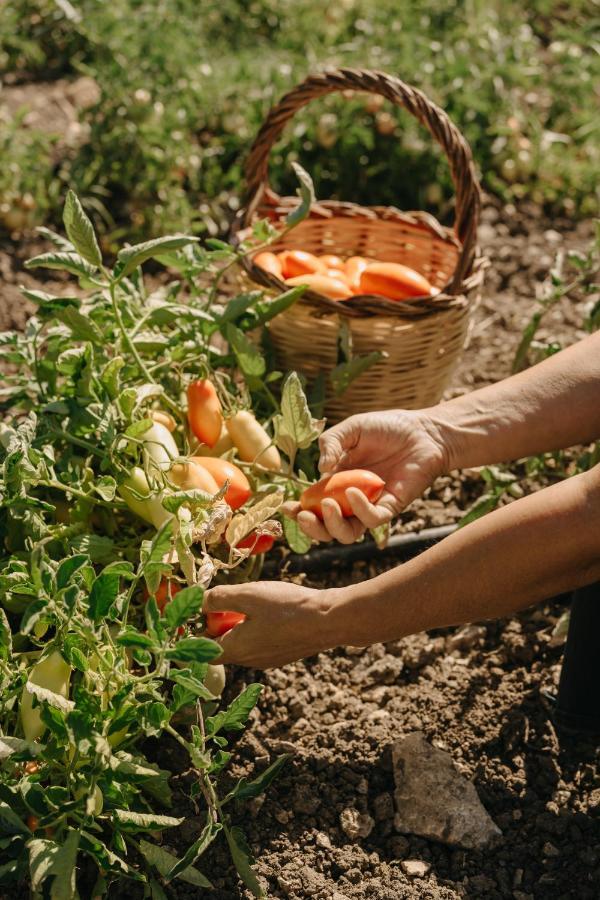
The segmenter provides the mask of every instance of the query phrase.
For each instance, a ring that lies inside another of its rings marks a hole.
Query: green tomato
[[[68,697],[71,668],[65,661],[60,652],[56,650],[34,665],[27,680],[33,684],[66,698]],[[47,727],[42,723],[39,706],[33,709],[33,696],[24,686],[21,699],[20,710],[21,722],[26,740],[31,741],[39,739]]]
[[[204,681],[204,685],[214,697],[220,697],[222,694],[225,687],[226,681],[225,669],[223,665],[209,665]]]

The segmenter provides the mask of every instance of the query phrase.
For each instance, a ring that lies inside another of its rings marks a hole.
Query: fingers
[[[306,511],[302,511],[298,514],[297,521],[301,528],[309,537],[318,542],[327,542],[333,539],[323,524],[312,512]]]
[[[398,504],[395,498],[390,494],[384,494],[377,505],[372,504],[367,498],[363,492],[356,488],[348,488],[346,491],[346,497],[353,512],[357,519],[361,521],[366,528],[375,528],[390,521],[396,513],[400,511],[396,508]]]
[[[243,665],[244,651],[248,639],[244,636],[243,632],[246,627],[245,623],[240,623],[217,640],[223,651],[221,656],[215,661],[219,664],[236,664]]]
[[[229,586],[217,586],[207,591],[204,597],[202,612],[205,614],[209,612],[219,612],[230,611],[243,613],[247,615],[252,611],[252,585],[231,585]]]
[[[291,518],[296,519],[298,514],[301,510],[301,504],[297,501],[286,501],[281,505],[280,510],[283,514]]]
[[[353,421],[353,416],[321,434],[319,439],[320,457],[318,466],[321,473],[324,474],[335,471],[342,461],[355,446],[358,442],[360,430],[356,428]]]
[[[339,505],[332,499],[328,498],[323,500],[321,506],[323,513],[323,523],[329,535],[341,543],[348,544],[355,542],[365,531],[365,527],[362,522],[355,518],[343,518]]]

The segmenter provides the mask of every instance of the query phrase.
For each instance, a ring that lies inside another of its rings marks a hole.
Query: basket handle
[[[404,108],[425,126],[446,154],[456,194],[455,232],[461,244],[461,250],[450,288],[451,292],[459,293],[461,283],[470,273],[474,257],[480,206],[480,189],[470,148],[465,138],[443,110],[432,102],[419,90],[394,77],[378,71],[348,68],[340,68],[311,75],[302,83],[289,92],[270,110],[253,143],[245,168],[247,191],[245,222],[249,220],[267,190],[272,198],[278,199],[268,185],[268,165],[270,152],[288,122],[298,110],[314,99],[330,93],[348,90],[365,91],[382,95],[396,105]]]

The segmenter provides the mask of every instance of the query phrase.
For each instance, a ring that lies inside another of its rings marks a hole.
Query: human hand
[[[331,648],[341,643],[341,634],[336,634],[326,614],[332,607],[331,592],[307,588],[293,583],[281,582],[256,582],[236,585],[214,587],[205,594],[203,613],[229,611],[243,613],[247,618],[217,640],[224,650],[218,662],[262,669],[277,667]]]
[[[323,522],[310,512],[301,510],[299,502],[287,502],[282,508],[284,513],[297,519],[303,531],[317,542],[335,539],[342,543],[353,543],[369,528],[373,528],[388,522],[428,488],[446,468],[446,452],[436,424],[422,411],[392,410],[355,415],[321,434],[319,469],[324,476],[341,470],[359,468],[370,469],[385,481],[384,492],[376,504],[371,503],[359,489],[349,488],[345,494],[354,513],[354,517],[344,518],[338,505],[332,498],[322,501]]]

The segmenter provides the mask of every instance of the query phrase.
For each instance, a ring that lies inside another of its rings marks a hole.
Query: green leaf
[[[114,271],[115,277],[122,278],[128,275],[144,262],[151,258],[155,258],[162,253],[180,249],[199,240],[194,236],[175,235],[153,239],[121,250],[117,256],[117,264]]]
[[[385,354],[379,351],[374,352],[361,356],[355,356],[350,360],[337,365],[330,373],[330,379],[336,395],[338,396],[344,393],[353,381],[371,367],[385,358]]]
[[[167,605],[165,611],[165,618],[169,628],[173,631],[185,623],[193,616],[201,611],[204,595],[204,590],[199,586],[194,586],[185,588],[179,591]]]
[[[251,292],[242,294],[235,297],[228,301],[224,311],[218,319],[219,326],[222,326],[230,322],[234,321],[238,318],[251,307],[255,305],[262,297],[262,292],[258,291]]]
[[[326,421],[314,419],[309,409],[308,402],[299,377],[295,371],[288,375],[282,390],[281,405],[281,414],[274,417],[275,442],[279,448],[283,450],[293,463],[298,449],[307,449],[319,436],[322,432]]]
[[[123,357],[115,357],[108,362],[101,371],[99,378],[100,382],[105,388],[111,400],[118,398],[120,388],[120,373],[125,364]]]
[[[227,841],[235,867],[242,880],[256,898],[263,898],[265,895],[252,868],[254,861],[252,854],[248,846],[244,835],[240,828],[235,827],[231,828],[224,828]]]
[[[117,485],[115,480],[112,476],[106,475],[100,477],[95,483],[94,487],[96,492],[100,495],[101,498],[109,502],[115,498]]]
[[[6,614],[0,606],[0,658],[6,661],[10,659],[12,655],[12,635],[9,623]]]
[[[266,373],[266,363],[264,358],[257,347],[242,331],[230,323],[226,326],[225,335],[236,357],[239,366],[243,374],[248,377],[260,378]]]
[[[88,317],[72,306],[66,306],[61,309],[55,309],[54,314],[55,318],[67,326],[70,330],[75,340],[80,340],[91,341],[95,343],[101,343],[103,339],[101,332],[93,321]]]
[[[8,803],[4,801],[0,801],[0,823],[2,823],[4,832],[8,831],[15,833],[30,834],[29,829]]]
[[[211,736],[222,730],[239,731],[243,729],[253,708],[255,707],[263,687],[262,685],[256,683],[248,685],[245,689],[230,705],[227,709],[206,720],[207,733]]]
[[[261,325],[266,323],[279,314],[292,306],[305,292],[306,288],[303,286],[297,286],[276,297],[276,299],[262,302],[256,305],[257,319],[257,324]]]
[[[105,563],[114,557],[114,541],[106,536],[92,533],[88,534],[78,535],[72,538],[71,547],[74,550],[79,550],[86,553],[89,557],[92,563],[97,564]]]
[[[210,662],[222,654],[222,648],[216,642],[206,638],[194,638],[190,637],[179,640],[174,647],[166,652],[166,657],[172,660],[184,662]]]
[[[476,520],[486,514],[492,511],[497,507],[500,500],[500,494],[496,492],[494,493],[486,493],[475,502],[466,513],[459,522],[457,527],[461,528]]]
[[[247,781],[244,777],[240,780],[230,795],[231,799],[243,800],[253,798],[264,792],[270,786],[290,757],[287,753],[276,760],[256,778],[251,781]]]
[[[77,900],[78,894],[76,887],[76,866],[79,843],[79,833],[74,830],[69,830],[67,837],[59,851],[54,858],[52,866],[52,872],[54,876],[50,892],[50,900]]]
[[[170,880],[174,877],[179,877],[182,880],[197,887],[212,889],[213,885],[200,871],[189,864],[178,871],[176,876],[170,874],[174,869],[179,868],[180,860],[173,854],[165,850],[159,846],[141,839],[139,845],[140,851],[143,855],[159,872],[164,877]]]
[[[59,591],[65,588],[70,581],[73,575],[84,565],[89,561],[89,557],[85,554],[77,554],[63,560],[59,566],[56,576],[56,584]]]
[[[154,831],[180,826],[186,819],[151,813],[139,813],[124,809],[115,809],[113,812],[114,818],[120,829],[127,832]]]
[[[182,877],[185,881],[184,874],[189,867],[193,866],[218,834],[222,827],[220,823],[216,823],[209,821],[203,830],[200,836],[188,849],[182,858],[168,871],[162,873],[167,883],[177,877]]]
[[[283,516],[283,527],[284,535],[289,546],[292,551],[299,554],[304,554],[308,552],[312,545],[312,541],[302,530],[295,519],[287,516]]]
[[[295,174],[299,181],[299,186],[298,193],[301,203],[286,216],[286,226],[291,227],[296,226],[308,216],[312,206],[316,201],[314,186],[310,175],[296,162],[292,162],[292,166]]]
[[[25,263],[25,268],[32,269],[40,267],[64,271],[74,275],[86,282],[90,281],[97,276],[97,272],[96,268],[88,263],[77,253],[61,252],[49,252],[32,258]]]
[[[79,254],[89,263],[94,266],[101,266],[102,259],[99,247],[92,223],[85,213],[77,195],[70,189],[67,194],[63,215],[63,220],[68,237]]]
[[[97,625],[104,618],[117,598],[119,590],[119,574],[112,572],[102,572],[94,581],[90,592],[88,608],[90,616]]]
[[[179,694],[177,703],[178,709],[182,705],[186,705],[196,697],[206,701],[214,699],[213,695],[209,691],[201,680],[196,677],[188,670],[179,671],[175,670],[169,673],[169,678],[179,686],[184,688],[187,696],[184,698]]]
[[[117,645],[125,647],[134,647],[153,650],[155,642],[149,636],[138,631],[132,626],[127,626],[125,630],[117,636],[115,641]]]
[[[527,367],[527,356],[532,342],[536,334],[543,316],[542,310],[534,313],[530,321],[524,330],[513,361],[512,372],[516,373],[521,371]]]
[[[44,882],[52,873],[52,869],[54,861],[61,848],[58,844],[51,840],[39,839],[33,839],[26,844],[29,852],[29,869],[32,892],[40,891]]]

